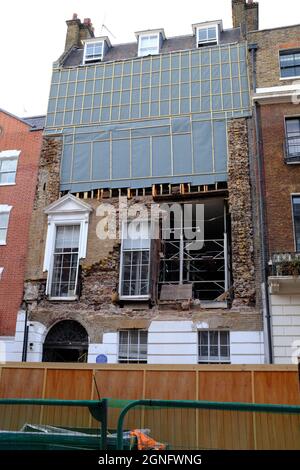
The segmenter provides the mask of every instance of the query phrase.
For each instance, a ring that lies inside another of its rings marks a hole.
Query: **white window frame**
[[[152,33],[150,32],[146,34],[140,34],[138,38],[138,56],[140,57],[144,57],[150,55],[156,55],[160,53],[160,33],[158,32],[154,32]],[[142,47],[142,40],[148,39],[148,40],[152,37],[156,37],[157,44],[156,47],[155,51],[151,51],[153,50]],[[144,51],[143,53],[143,49],[147,49]]]
[[[217,24],[212,24],[210,25],[197,26],[196,29],[196,47],[198,48],[202,47],[199,45],[208,45],[206,46],[213,45],[218,45],[219,43],[219,35],[220,37],[219,29],[219,25]],[[214,28],[216,32],[216,39],[214,40],[210,39],[198,41],[198,34],[200,30],[206,30],[211,29]]]
[[[199,329],[198,332],[198,363],[201,364],[222,363],[231,363],[230,346],[230,331],[228,330],[215,330]],[[225,331],[228,335],[228,340],[227,344],[229,352],[229,355],[227,359],[225,359],[221,356],[220,351],[220,345],[221,347],[220,338],[220,333],[221,333]],[[200,334],[202,333],[208,333],[208,341],[207,345],[208,349],[208,354],[207,359],[201,359],[200,352]],[[210,333],[218,333],[218,357],[216,356],[210,356]]]
[[[12,207],[13,206],[5,205],[0,205],[0,215],[3,214],[8,214],[8,220],[7,225],[5,228],[3,227],[6,231],[5,240],[3,239],[2,241],[0,238],[0,246],[8,245],[7,244],[7,235],[8,231],[10,214]]]
[[[56,237],[56,226],[75,225],[80,225],[78,257],[78,267],[80,259],[84,259],[86,256],[89,219],[89,215],[92,209],[88,204],[84,203],[74,196],[67,193],[67,195],[51,204],[45,211],[48,216],[48,225],[43,270],[44,272],[48,272],[46,288],[46,295],[48,295],[50,300],[57,300],[72,301],[78,299],[77,295],[70,297],[50,297],[51,291],[53,269],[54,253]]]
[[[95,39],[93,40],[85,41],[84,45],[83,64],[87,64],[99,61],[100,62],[103,60],[105,47],[105,41],[102,39]],[[101,44],[102,46],[102,51],[101,55],[95,55],[89,58],[86,57],[86,56],[88,45],[92,45],[97,44]]]
[[[143,363],[147,363],[148,361],[148,332],[147,330],[139,329],[123,329],[118,331],[118,363],[125,364]],[[124,332],[128,333],[127,352],[127,360],[121,359],[120,356],[120,347],[121,343],[120,341],[120,337],[122,332]],[[137,357],[130,357],[130,352],[131,354],[130,348],[131,344],[132,344],[130,340],[130,335],[133,331],[138,333],[138,344],[137,342],[138,350]],[[147,334],[146,351],[146,359],[140,358],[140,344],[141,346],[140,337],[141,332],[145,333]]]
[[[0,267],[0,282],[1,280],[3,275],[4,269],[4,267]]]
[[[19,156],[21,152],[20,150],[6,150],[0,152],[0,163],[5,160],[16,160],[17,164],[16,163],[15,177],[14,182],[1,182],[1,169],[0,170],[0,186],[11,186],[16,184],[16,177],[18,164]],[[12,173],[14,172],[9,172]]]
[[[132,249],[133,250],[124,249],[123,244],[123,235],[126,231],[125,225],[132,223],[132,220],[127,222],[123,222],[122,227],[122,231],[121,252],[120,261],[119,284],[119,296],[120,300],[137,300],[144,301],[150,299],[150,273],[151,261],[150,257],[151,249],[151,237],[149,240],[149,248],[145,249],[138,250]],[[122,292],[123,280],[123,276],[124,262],[123,264],[124,252],[128,251],[149,251],[148,274],[148,295],[123,295]],[[139,222],[144,223],[149,223],[149,234],[151,229],[151,225],[149,221],[145,220],[139,220]]]

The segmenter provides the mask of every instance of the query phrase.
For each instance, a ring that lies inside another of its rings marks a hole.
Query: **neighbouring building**
[[[257,175],[261,187],[260,196],[263,221],[261,233],[264,272],[265,296],[269,303],[265,310],[266,324],[270,331],[268,348],[274,363],[291,363],[293,359],[297,364],[297,356],[300,356],[300,25],[295,25],[267,30],[251,32],[248,36],[252,59],[252,68],[255,91],[253,98],[254,112],[258,130]]]
[[[23,298],[24,280],[29,230],[29,226],[34,202],[42,141],[42,132],[46,116],[39,116],[21,119],[0,108],[0,334],[1,352],[6,351],[6,360],[21,360],[22,356],[24,329],[24,315],[18,313]]]
[[[31,223],[24,298],[20,314],[25,317],[28,334],[28,361],[87,361],[191,364],[204,363],[265,363],[263,324],[261,309],[260,243],[255,241],[257,209],[252,204],[254,170],[251,166],[253,147],[253,129],[249,82],[247,32],[258,27],[258,8],[256,3],[233,0],[233,28],[224,30],[221,20],[193,24],[190,35],[167,38],[163,29],[138,31],[134,43],[112,45],[108,37],[95,37],[90,19],[81,20],[75,15],[68,21],[65,51],[54,64],[34,208]],[[126,208],[129,207],[128,221],[119,225]],[[106,240],[103,235],[107,227],[115,234]],[[155,207],[150,224],[146,214]],[[149,236],[154,228],[156,237]]]

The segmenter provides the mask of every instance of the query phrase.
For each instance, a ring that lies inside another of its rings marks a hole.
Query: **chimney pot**
[[[73,13],[73,15],[72,19],[75,20],[78,18],[78,14],[77,13]]]
[[[89,26],[91,26],[91,19],[89,18],[85,18],[84,21],[84,25]]]

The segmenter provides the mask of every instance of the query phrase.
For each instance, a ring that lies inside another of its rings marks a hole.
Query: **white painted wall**
[[[272,316],[272,330],[273,346],[274,362],[277,364],[292,364],[294,360],[297,365],[297,356],[300,356],[300,292],[299,294],[285,295],[270,295],[270,300]]]
[[[89,344],[88,355],[88,363],[96,363],[96,358],[99,354],[103,354],[107,356],[107,363],[118,363],[118,333],[116,332],[114,333],[103,333],[103,343],[99,344],[92,344],[94,343]]]
[[[196,324],[191,321],[152,321],[148,331],[148,364],[198,364],[198,329],[208,329],[208,323],[200,323]],[[263,332],[230,332],[231,364],[264,364],[264,349]],[[90,343],[88,353],[88,363],[95,363],[98,355],[103,354],[107,356],[107,362],[112,364],[118,362],[118,332],[103,333],[103,342],[99,344]],[[23,345],[25,312],[21,310],[18,315],[15,337],[0,338],[1,352],[4,344],[6,361],[21,361]],[[29,331],[27,357],[27,362],[38,362],[42,361],[43,345],[46,334],[46,327],[38,322],[29,322]],[[284,348],[283,344],[278,344],[278,348]],[[278,349],[278,353],[282,353],[282,349]],[[298,328],[300,331],[300,322]]]
[[[265,364],[264,341],[264,336],[263,332],[230,332],[230,344],[231,364]]]

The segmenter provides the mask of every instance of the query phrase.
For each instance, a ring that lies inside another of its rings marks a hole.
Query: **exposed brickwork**
[[[239,305],[240,303],[248,305],[255,301],[255,285],[253,234],[250,179],[249,163],[248,136],[247,119],[235,119],[228,122],[228,139],[229,161],[228,169],[229,173],[228,183],[229,195],[229,208],[231,216],[232,236],[232,270],[234,285],[234,304]]]
[[[287,165],[284,161],[284,154],[283,150],[285,135],[285,116],[299,116],[300,112],[300,105],[287,104],[262,105],[261,110],[261,122],[264,158],[265,188],[268,238],[270,255],[275,252],[291,252],[295,251],[291,198],[291,193],[300,193],[300,165]]]
[[[18,162],[16,178],[16,185],[6,186],[0,186],[0,204],[6,204],[13,207],[10,214],[7,239],[7,244],[0,247],[0,265],[4,270],[0,284],[0,335],[15,335],[15,330],[17,313],[22,300],[23,290],[23,283],[26,260],[29,228],[34,199],[42,137],[42,131],[31,131],[31,127],[25,123],[10,115],[0,111],[0,124],[2,131],[0,138],[0,151],[7,150],[21,150]]]
[[[59,195],[60,161],[62,146],[60,140],[48,137],[43,139],[36,191],[34,205],[34,210],[32,214],[30,225],[30,232],[28,250],[28,260],[26,270],[25,279],[42,279],[46,276],[42,272],[44,252],[47,230],[47,219],[44,213],[44,209],[53,202],[58,199]]]
[[[257,30],[259,21],[258,22],[259,15],[258,11],[259,9],[259,5],[257,2],[249,3],[245,0],[232,0],[232,12],[233,28],[240,27],[244,36],[247,32]]]
[[[280,72],[279,51],[283,49],[289,49],[300,48],[300,26],[289,26],[287,27],[254,32],[249,33],[247,37],[249,43],[254,43],[258,45],[257,56],[257,87],[268,87],[286,85],[291,85],[293,80],[280,80]]]
[[[116,331],[121,328],[148,328],[151,320],[180,320],[189,319],[208,322],[214,328],[229,328],[235,331],[257,331],[262,329],[261,317],[258,311],[245,306],[244,298],[239,310],[206,310],[197,305],[192,305],[185,310],[176,304],[173,308],[168,307],[162,308],[159,304],[150,309],[148,304],[135,304],[127,303],[120,305],[112,299],[113,289],[118,286],[120,255],[120,244],[118,240],[100,240],[97,236],[97,224],[100,220],[95,211],[100,201],[88,199],[84,201],[91,205],[94,209],[90,216],[87,252],[87,257],[81,263],[81,291],[80,300],[73,302],[61,302],[49,301],[45,296],[45,276],[41,279],[41,267],[37,272],[38,276],[25,283],[25,299],[28,305],[31,321],[37,320],[49,327],[58,320],[67,319],[79,320],[86,328],[92,342],[100,342],[103,332]],[[130,199],[127,204],[143,203],[147,206],[154,202],[151,196]],[[119,199],[107,199],[102,202],[111,204],[117,209]],[[40,247],[35,244],[34,250],[39,251]]]

